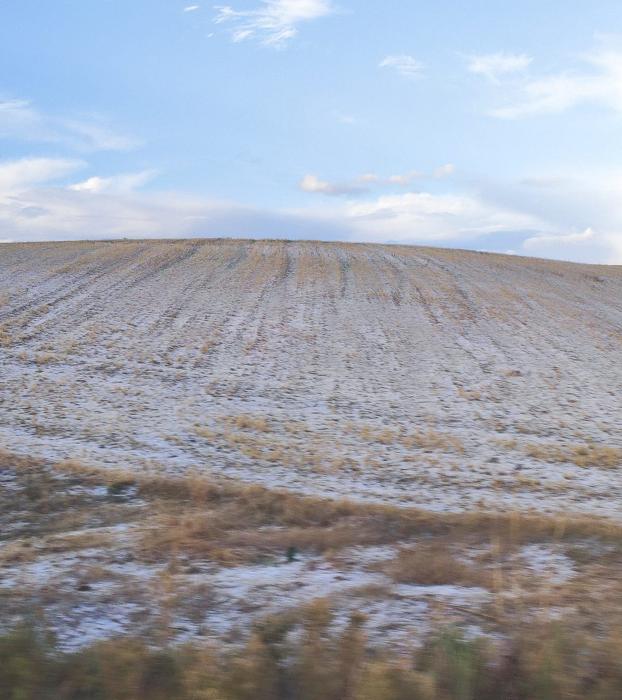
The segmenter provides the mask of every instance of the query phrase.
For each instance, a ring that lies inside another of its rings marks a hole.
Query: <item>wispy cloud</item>
[[[586,171],[572,176],[562,173],[553,173],[547,176],[530,177],[517,182],[505,183],[499,180],[480,183],[477,187],[478,195],[491,206],[507,207],[531,216],[541,222],[541,226],[529,236],[522,246],[526,253],[587,262],[605,262],[622,264],[622,211],[618,203],[622,200],[622,170],[607,169],[603,171]]]
[[[8,161],[0,161],[0,197],[22,192],[42,183],[48,183],[63,178],[79,169],[85,165],[81,160],[54,158],[23,158],[18,160]]]
[[[415,170],[402,174],[392,175],[384,179],[380,177],[378,181],[382,184],[384,183],[392,185],[396,185],[404,187],[410,186],[415,181],[423,177],[423,173]]]
[[[349,225],[342,217],[327,216],[313,211],[295,212],[284,210],[266,210],[245,206],[238,203],[189,196],[177,192],[165,191],[146,193],[139,190],[119,191],[114,187],[69,187],[42,181],[40,187],[11,189],[10,193],[0,189],[0,226],[3,241],[46,240],[129,237],[135,238],[211,236],[305,238],[337,239],[346,240],[352,235]]]
[[[522,248],[524,254],[580,262],[597,263],[622,264],[622,234],[602,231],[589,227],[584,230],[571,231],[570,233],[539,234],[529,237],[523,241]]]
[[[449,163],[436,168],[433,174],[436,179],[440,179],[451,176],[455,173],[456,169],[454,164]]]
[[[306,174],[299,183],[299,188],[303,191],[310,193],[318,193],[331,196],[354,195],[364,193],[367,189],[359,183],[333,183],[323,180],[312,174]]]
[[[350,114],[340,113],[342,112],[336,112],[335,115],[336,120],[341,124],[349,126],[357,125],[358,121],[356,117]]]
[[[135,173],[128,173],[107,177],[93,176],[84,181],[69,186],[69,190],[84,192],[89,192],[93,194],[107,193],[124,194],[130,193],[142,187],[154,178],[158,173],[153,170],[146,170]]]
[[[28,101],[17,99],[0,99],[0,136],[8,136],[26,129],[32,130],[41,128],[41,116],[33,109]]]
[[[76,147],[96,151],[127,151],[135,149],[140,145],[140,141],[134,138],[116,131],[106,123],[102,117],[92,117],[88,119],[64,119],[59,122],[59,126],[67,132],[66,141],[75,143]]]
[[[596,104],[622,114],[622,49],[601,47],[582,56],[583,69],[552,74],[529,79],[518,85],[516,93],[512,101],[505,106],[494,110],[491,114],[499,118],[514,119],[539,115],[561,113],[580,104]]]
[[[527,218],[509,214],[501,207],[486,205],[471,197],[413,193],[383,196],[362,201],[349,200],[332,207],[318,207],[295,211],[263,211],[225,202],[213,201],[172,192],[142,192],[141,187],[155,174],[149,171],[104,177],[96,176],[71,184],[63,182],[85,164],[80,161],[53,159],[23,159],[0,164],[0,227],[5,237],[17,240],[66,238],[99,237],[176,235],[251,235],[336,238],[355,240],[449,240],[492,230],[496,227],[523,224]],[[365,193],[364,181],[373,184],[390,182],[403,184],[419,174],[413,173],[383,179],[371,173],[341,187],[308,175],[300,184],[308,191],[333,195],[340,194]]]
[[[578,243],[584,243],[589,241],[593,241],[596,237],[595,231],[590,226],[584,231],[565,234],[549,235],[542,235],[530,237],[524,241],[523,246],[526,250],[534,250],[541,249],[552,244],[557,246],[568,245],[574,245]]]
[[[496,53],[476,55],[468,57],[468,70],[475,74],[482,75],[494,83],[499,82],[501,78],[510,74],[518,73],[526,70],[532,62],[532,58],[525,54],[515,54],[503,52]]]
[[[440,179],[449,176],[455,172],[455,165],[447,164],[435,169],[432,173],[428,174],[418,170],[413,170],[403,173],[384,176],[371,172],[365,173],[347,181],[335,182],[326,181],[312,174],[305,175],[299,183],[299,187],[302,191],[331,196],[358,195],[369,192],[374,189],[383,189],[408,188],[418,181],[431,178]]]
[[[28,100],[18,99],[0,99],[0,138],[18,140],[29,142],[57,143],[79,151],[126,151],[134,149],[141,144],[138,140],[113,129],[104,118],[98,115],[91,115],[78,117],[49,115],[39,110]]]
[[[403,55],[391,55],[386,57],[380,62],[379,67],[393,69],[401,76],[408,79],[417,79],[423,77],[423,64],[411,55],[401,54]]]
[[[250,39],[256,39],[261,45],[282,48],[297,35],[301,24],[330,15],[336,10],[330,0],[262,0],[261,4],[256,9],[248,10],[237,10],[227,5],[216,6],[217,14],[214,21],[218,24],[226,24],[230,26],[231,35],[234,42],[240,42]]]
[[[0,163],[0,228],[3,240],[41,240],[122,237],[195,236],[199,235],[336,239],[383,242],[432,243],[468,247],[506,250],[508,246],[520,253],[597,262],[622,263],[622,215],[618,204],[622,199],[622,172],[605,173],[576,181],[555,177],[533,178],[508,185],[471,183],[471,191],[436,192],[427,190],[371,194],[372,188],[404,185],[418,174],[384,177],[369,173],[341,186],[309,176],[302,181],[307,191],[330,195],[346,194],[345,199],[317,200],[315,205],[299,210],[267,210],[170,191],[146,191],[141,188],[154,176],[152,170],[75,180],[76,173],[88,164],[76,159],[28,158]]]
[[[346,213],[361,240],[379,241],[384,240],[417,242],[446,241],[464,241],[497,232],[516,230],[539,230],[539,223],[536,218],[505,207],[488,204],[473,194],[435,194],[428,192],[409,192],[401,194],[384,195],[370,201],[348,203]]]
[[[183,12],[188,13],[196,11],[200,9],[200,5],[189,5],[183,8]]]
[[[372,190],[394,187],[401,181],[401,176],[383,177],[373,173],[360,176],[351,183],[364,185],[367,190],[355,197],[347,197],[335,207],[314,210],[348,225],[353,240],[421,242],[439,242],[483,248],[479,241],[486,241],[486,248],[505,251],[509,244],[517,253],[578,261],[622,264],[622,211],[619,206],[622,196],[622,171],[607,171],[570,178],[557,174],[527,178],[517,182],[481,181],[470,179],[469,189],[460,191],[459,183],[453,183],[451,193],[438,192],[438,184],[434,185],[434,191],[427,190],[426,183],[434,178],[447,177],[455,171],[449,164],[423,176],[417,191],[398,192],[391,191],[372,196]],[[337,188],[341,194],[346,187]],[[316,191],[325,194],[320,187]]]
[[[34,187],[34,176],[30,173],[19,181],[23,184],[16,189],[13,175],[10,194],[0,190],[0,227],[6,239],[27,240],[81,239],[87,235],[92,238],[222,235],[261,237],[313,238],[368,241],[443,242],[460,242],[493,232],[519,227],[536,231],[533,219],[483,202],[472,195],[440,195],[423,192],[386,195],[361,201],[349,200],[329,206],[320,206],[297,210],[261,210],[230,202],[217,201],[170,192],[144,192],[112,186],[100,186],[104,178],[90,179],[76,186],[60,185],[45,181]],[[39,174],[36,178],[57,177],[68,169]]]

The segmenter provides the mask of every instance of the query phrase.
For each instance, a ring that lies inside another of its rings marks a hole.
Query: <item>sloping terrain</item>
[[[152,646],[189,641],[236,649],[262,630],[290,629],[290,642],[307,638],[309,620],[316,614],[338,635],[356,620],[373,652],[404,655],[448,625],[495,643],[503,659],[514,636],[552,628],[558,621],[591,648],[619,637],[622,587],[622,408],[622,269],[567,264],[457,251],[392,246],[205,240],[14,244],[0,246],[0,636],[26,618],[52,631],[61,649],[79,649],[109,637],[133,636]]]
[[[11,244],[0,245],[0,445],[14,453],[56,461],[69,459],[100,467],[213,475],[309,494],[412,506],[441,511],[490,509],[587,514],[619,519],[622,506],[622,269],[562,263],[460,251],[410,247],[270,241],[192,240]]]

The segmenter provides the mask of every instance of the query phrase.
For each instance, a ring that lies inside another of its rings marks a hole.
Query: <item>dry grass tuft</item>
[[[56,355],[54,353],[45,351],[40,351],[42,352],[37,352],[34,356],[34,362],[38,365],[45,365],[49,364],[53,362],[57,359]]]
[[[270,432],[271,430],[270,422],[265,417],[246,414],[242,414],[240,415],[228,417],[224,419],[225,424],[243,430],[251,430],[259,432]]]
[[[480,391],[476,390],[469,390],[459,387],[458,390],[458,395],[459,397],[469,401],[479,401],[482,399],[482,395]]]
[[[543,514],[534,514],[511,511],[498,512],[481,510],[461,513],[438,513],[417,508],[354,502],[299,495],[288,491],[273,490],[255,485],[247,485],[204,477],[199,473],[176,477],[157,472],[136,473],[130,470],[99,469],[76,460],[65,460],[54,465],[56,470],[79,475],[84,479],[101,484],[130,479],[136,484],[138,496],[156,498],[205,506],[235,504],[248,522],[294,527],[332,526],[345,517],[359,518],[368,523],[377,534],[378,540],[391,541],[423,532],[458,536],[473,533],[490,533],[501,537],[523,541],[552,538],[593,536],[618,541],[622,538],[622,525],[610,519],[584,516],[569,517]]]
[[[0,324],[0,347],[8,347],[13,343],[13,338],[8,327],[4,324]]]
[[[526,447],[526,451],[529,456],[539,460],[554,463],[568,462],[584,468],[592,467],[605,468],[619,468],[622,464],[622,448],[599,445],[588,443],[587,444],[564,447],[551,444],[532,444]]]
[[[396,558],[381,568],[395,580],[400,583],[426,585],[450,585],[491,587],[491,576],[486,570],[479,570],[459,560],[455,555],[450,552],[446,543],[420,544],[413,548],[401,549]]]
[[[388,428],[380,430],[370,426],[364,426],[357,431],[361,438],[370,443],[376,443],[384,445],[391,445],[398,442],[408,449],[420,449],[426,451],[438,451],[453,452],[464,455],[465,449],[461,440],[456,436],[431,429],[425,430],[418,430],[410,433],[397,429]]]

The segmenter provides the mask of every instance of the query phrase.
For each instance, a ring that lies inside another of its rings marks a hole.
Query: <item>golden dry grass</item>
[[[421,648],[413,648],[408,656],[402,659],[381,646],[374,654],[367,653],[364,616],[353,614],[343,631],[332,630],[333,615],[324,601],[316,601],[294,615],[267,617],[255,626],[246,644],[234,651],[202,644],[151,647],[135,638],[102,642],[78,653],[60,653],[36,629],[22,627],[0,637],[0,690],[8,698],[71,700],[77,697],[96,697],[105,700],[289,700],[526,700],[617,700],[622,692],[621,635],[612,633],[597,639],[562,623],[541,622],[513,630],[503,644],[491,644],[480,638],[468,639],[452,628],[435,630]]]
[[[242,520],[256,524],[268,522],[286,526],[331,526],[345,518],[363,518],[373,525],[375,532],[394,539],[422,531],[445,534],[492,533],[512,539],[527,540],[531,538],[565,538],[593,536],[616,541],[622,537],[622,525],[616,521],[604,518],[523,513],[516,511],[497,512],[477,511],[462,513],[437,513],[421,509],[326,499],[300,495],[287,491],[272,490],[259,486],[249,486],[229,481],[223,482],[194,473],[188,478],[153,472],[136,473],[130,470],[101,469],[73,459],[54,464],[54,468],[64,473],[76,474],[95,483],[112,484],[119,481],[135,484],[140,495],[190,503],[201,506],[235,504]]]
[[[424,543],[408,548],[402,548],[394,559],[381,567],[398,583],[417,584],[426,586],[437,585],[479,586],[487,588],[492,586],[492,580],[490,572],[461,561],[450,549],[450,543],[446,541],[432,544]]]
[[[144,636],[158,644],[170,638],[178,615],[202,621],[206,606],[215,604],[212,590],[195,588],[202,580],[195,575],[207,565],[231,567],[232,581],[238,565],[260,564],[260,571],[282,566],[291,547],[307,561],[320,562],[346,574],[352,566],[384,577],[385,582],[351,589],[347,599],[382,605],[402,595],[394,585],[484,587],[487,603],[457,605],[457,601],[429,603],[434,621],[457,620],[485,625],[488,631],[504,634],[539,610],[573,610],[582,624],[596,624],[607,630],[615,618],[620,592],[619,579],[622,530],[614,523],[508,513],[435,514],[415,509],[327,500],[210,479],[196,472],[175,479],[165,474],[102,469],[75,459],[51,465],[5,453],[0,454],[0,469],[10,470],[35,489],[29,494],[23,491],[12,499],[17,512],[27,504],[32,522],[26,535],[5,546],[1,565],[24,566],[42,556],[79,557],[81,551],[99,551],[98,559],[76,565],[76,585],[98,587],[102,581],[113,581],[116,575],[106,572],[106,561],[115,561],[115,551],[122,546],[124,559],[160,572],[141,593],[139,583],[117,584],[115,596],[127,596],[150,624]],[[536,575],[522,555],[525,543],[536,543],[550,553],[566,551],[577,571],[568,582],[552,583],[545,572]],[[395,556],[376,562],[356,564],[358,553],[375,544]],[[83,594],[74,590],[46,590],[39,599],[43,607]],[[104,485],[108,496],[67,496],[60,493],[70,487],[82,493]],[[27,586],[10,594],[15,604],[30,601]],[[250,597],[242,612],[251,618],[256,606]],[[126,523],[119,535],[103,526]],[[288,614],[308,619],[298,604]],[[341,603],[332,597],[328,605],[338,613]]]
[[[532,444],[526,447],[526,452],[529,456],[546,462],[557,463],[569,462],[584,468],[594,467],[609,469],[622,467],[622,448],[587,443],[579,445],[563,446],[552,444]]]

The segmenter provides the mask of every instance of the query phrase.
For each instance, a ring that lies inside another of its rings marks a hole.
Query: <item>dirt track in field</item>
[[[0,244],[0,447],[30,455],[132,469],[195,470],[302,492],[448,510],[508,508],[621,517],[622,493],[622,268],[569,264],[460,251],[406,247],[302,242],[196,240],[184,241]]]

